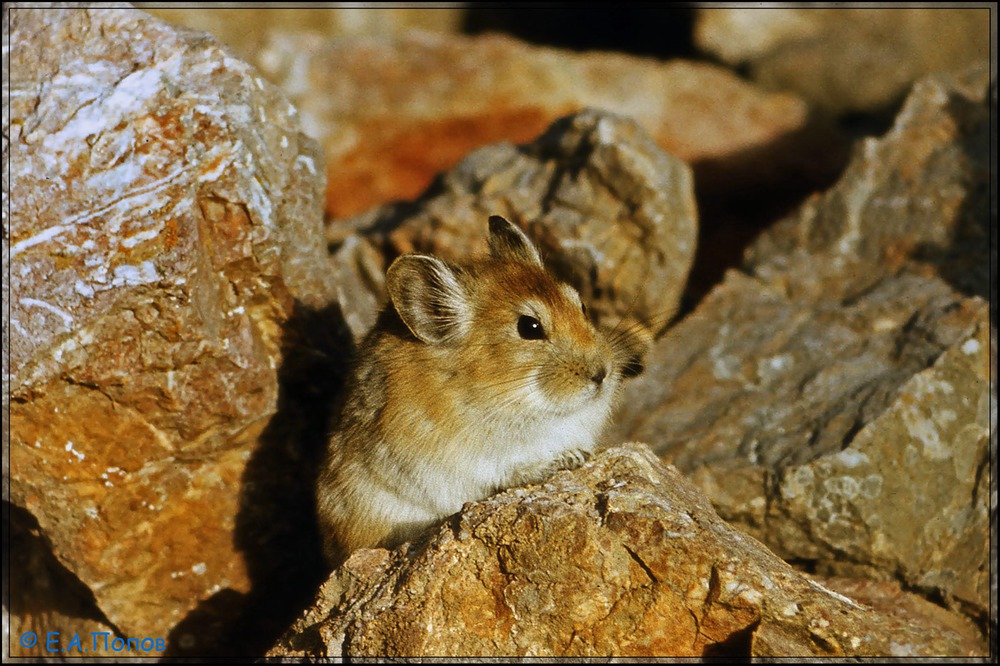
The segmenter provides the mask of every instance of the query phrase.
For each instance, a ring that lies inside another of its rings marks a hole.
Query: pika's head
[[[398,258],[387,272],[387,287],[393,306],[411,333],[421,342],[432,347],[436,359],[449,367],[457,387],[484,410],[518,409],[524,412],[557,417],[600,406],[606,412],[623,377],[633,374],[640,365],[648,340],[634,330],[605,335],[594,327],[576,290],[547,273],[535,244],[516,226],[501,216],[492,216],[489,221],[490,256],[464,264],[453,264],[429,255],[406,255]]]

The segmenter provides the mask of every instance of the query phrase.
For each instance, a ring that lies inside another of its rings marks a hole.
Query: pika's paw
[[[591,458],[592,452],[582,449],[570,449],[561,453],[559,457],[554,460],[551,467],[551,471],[564,470],[572,470],[581,466]]]
[[[505,487],[540,483],[557,471],[564,470],[573,470],[584,464],[592,455],[590,451],[579,449],[568,449],[553,459],[544,463],[522,468],[512,475]]]

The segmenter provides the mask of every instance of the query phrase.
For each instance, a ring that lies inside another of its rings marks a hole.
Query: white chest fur
[[[470,424],[461,437],[447,443],[448,463],[437,457],[416,462],[416,485],[400,489],[408,501],[440,517],[457,512],[467,502],[484,498],[501,488],[527,480],[536,480],[539,473],[571,451],[592,451],[610,411],[610,399],[602,399],[574,412],[558,417],[547,416],[536,421],[526,417],[512,422]]]

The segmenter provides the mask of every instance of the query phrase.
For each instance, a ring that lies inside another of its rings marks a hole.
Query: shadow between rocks
[[[468,34],[480,34],[490,32],[505,32],[527,42],[579,51],[615,51],[664,59],[706,57],[698,53],[693,41],[696,3],[622,4],[613,7],[566,2],[551,2],[534,5],[509,6],[491,3],[473,4],[466,10],[463,31]]]
[[[251,589],[246,594],[224,589],[203,602],[170,632],[166,657],[261,657],[311,600],[330,571],[322,557],[316,522],[313,489],[331,418],[342,387],[354,343],[338,303],[316,311],[297,302],[292,315],[284,327],[282,364],[278,371],[278,404],[243,472],[234,540],[246,563]]]
[[[90,588],[59,561],[37,520],[28,510],[3,500],[2,505],[2,541],[3,607],[11,614],[10,631],[10,657],[35,659],[42,652],[41,647],[26,650],[17,644],[15,630],[58,630],[58,617],[67,618],[66,626],[71,626],[73,619],[104,626],[117,637],[122,634],[101,611]]]

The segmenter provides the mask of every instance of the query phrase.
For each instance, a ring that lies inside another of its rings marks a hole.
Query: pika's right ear
[[[471,306],[467,292],[457,274],[458,269],[432,256],[414,254],[401,256],[394,261],[387,271],[386,286],[391,300],[399,316],[414,335],[425,343],[434,344],[462,335],[467,329],[471,318]]]
[[[516,261],[542,267],[543,263],[540,254],[528,236],[515,225],[500,215],[491,215],[489,219],[489,229],[490,233],[488,241],[492,256],[497,259]]]

